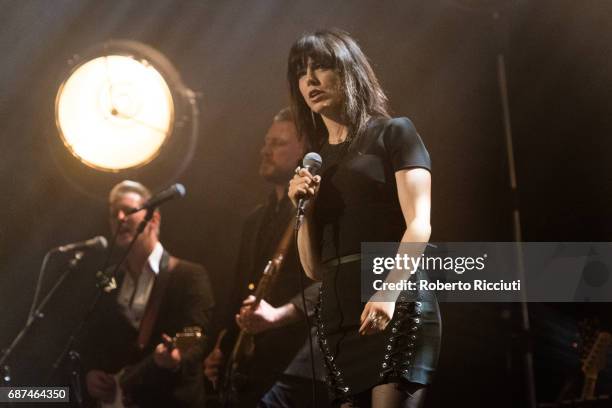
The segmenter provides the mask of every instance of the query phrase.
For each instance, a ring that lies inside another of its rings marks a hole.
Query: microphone
[[[102,250],[106,249],[108,245],[105,236],[97,236],[88,240],[64,245],[57,248],[57,251],[64,253],[76,250],[92,249],[97,250]]]
[[[302,166],[308,170],[312,176],[315,176],[322,166],[322,158],[318,153],[310,152],[305,155],[303,159]],[[298,216],[301,217],[304,213],[305,209],[308,199],[301,198],[298,203]]]
[[[142,210],[150,210],[155,208],[159,206],[165,202],[171,200],[175,198],[181,198],[185,196],[186,192],[185,187],[181,184],[177,183],[162,191],[158,193],[148,200],[144,205],[139,208],[133,209],[126,214],[129,215]]]

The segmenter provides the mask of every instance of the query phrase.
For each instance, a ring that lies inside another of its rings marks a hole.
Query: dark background
[[[353,34],[369,57],[390,99],[394,115],[411,117],[434,159],[432,241],[512,241],[512,195],[510,191],[497,70],[497,54],[505,54],[518,181],[518,198],[524,241],[610,241],[612,192],[612,146],[609,101],[612,84],[612,2],[559,0],[507,1],[362,1],[315,0],[294,2],[280,0],[240,1],[94,1],[0,1],[0,189],[3,199],[0,212],[0,347],[7,346],[25,321],[41,259],[50,247],[107,233],[106,193],[115,182],[127,177],[144,181],[155,191],[180,181],[187,187],[188,196],[163,208],[162,241],[172,253],[205,264],[211,273],[221,299],[236,253],[241,220],[269,191],[257,175],[258,151],[272,116],[288,102],[285,73],[288,50],[299,34],[319,28],[339,27]],[[68,59],[108,39],[133,39],[159,49],[176,66],[187,86],[200,93],[199,139],[192,160],[182,174],[159,169],[179,168],[184,151],[161,152],[167,167],[155,162],[139,170],[116,175],[90,170],[62,151],[54,121],[54,97],[68,70]],[[443,305],[444,337],[438,376],[427,405],[522,406],[521,341],[516,336],[518,311],[513,305],[467,304]],[[34,328],[10,361],[15,383],[41,384],[48,380],[52,361],[94,293],[92,280],[99,258],[88,258],[54,299],[43,322]],[[586,309],[577,305],[531,305],[539,400],[554,400],[566,378],[580,367],[577,355],[570,347],[580,317],[610,308],[605,304]],[[59,256],[50,262],[45,287],[59,275],[66,261]],[[600,391],[610,390],[610,376],[605,372],[600,381]]]

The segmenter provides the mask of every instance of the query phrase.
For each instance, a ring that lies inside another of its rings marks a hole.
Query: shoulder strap
[[[252,230],[249,231],[252,235],[247,248],[248,251],[246,255],[246,259],[248,259],[249,265],[254,265],[256,256],[256,245],[258,238],[259,233],[263,223],[266,209],[266,205],[260,204],[252,211],[251,216],[256,217],[254,220]]]
[[[160,305],[165,294],[171,271],[169,267],[170,261],[170,255],[165,250],[161,257],[159,273],[156,277],[145,311],[143,318],[140,325],[137,343],[139,349],[143,350],[149,342],[152,333],[153,327],[157,319]]]

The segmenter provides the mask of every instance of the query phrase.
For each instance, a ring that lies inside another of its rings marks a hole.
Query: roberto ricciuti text
[[[419,290],[442,291],[521,291],[521,280],[506,281],[502,280],[497,281],[477,280],[469,282],[460,281],[454,282],[443,282],[439,280],[433,281],[422,280],[414,281],[410,281],[405,278],[397,282],[386,282],[382,280],[375,280],[372,285],[376,291],[410,291]]]

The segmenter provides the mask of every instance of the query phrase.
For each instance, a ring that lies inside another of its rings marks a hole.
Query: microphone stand
[[[79,353],[72,348],[76,340],[80,335],[86,323],[92,315],[104,293],[109,293],[117,288],[116,281],[116,277],[118,272],[130,253],[137,239],[144,230],[154,214],[155,208],[147,209],[145,217],[138,227],[135,235],[130,242],[119,263],[118,262],[110,275],[106,271],[109,265],[111,257],[121,225],[125,221],[125,217],[121,222],[112,238],[108,254],[105,260],[102,270],[98,271],[96,275],[98,281],[96,285],[100,290],[97,292],[86,313],[72,332],[63,349],[56,359],[49,374],[48,379],[53,375],[63,362],[67,355],[71,358],[71,381],[78,382],[79,386],[74,389],[78,391],[75,399],[80,402],[83,396],[79,395],[80,391],[80,383],[77,366],[79,366],[80,358]]]
[[[508,179],[513,200],[512,216],[513,232],[513,240],[517,243],[515,251],[518,277],[524,282],[526,276],[522,246],[523,239],[521,225],[518,187],[511,120],[508,86],[506,68],[505,52],[507,45],[507,22],[501,19],[505,16],[497,10],[491,15],[497,24],[498,50],[496,58],[497,76],[502,113],[504,136],[508,167]],[[531,339],[532,333],[529,312],[527,295],[521,290],[519,304],[520,328],[515,340],[522,352],[522,367],[524,379],[525,398],[524,402],[528,408],[535,408],[537,404],[532,342]]]
[[[4,364],[35,322],[44,318],[43,310],[58,289],[70,274],[76,267],[82,258],[84,253],[81,251],[76,251],[73,255],[72,259],[68,262],[68,267],[43,299],[38,307],[29,315],[25,325],[24,326],[10,344],[8,348],[5,349],[1,358],[0,359],[0,366],[3,372],[2,381],[7,384],[11,382],[10,373],[10,367]],[[55,250],[52,250],[47,253],[43,262],[42,269],[46,267],[47,256]]]

